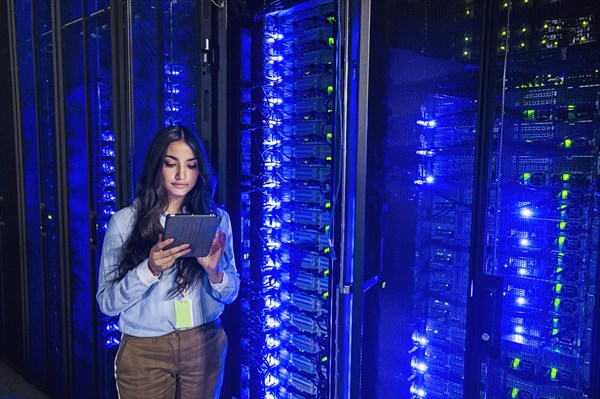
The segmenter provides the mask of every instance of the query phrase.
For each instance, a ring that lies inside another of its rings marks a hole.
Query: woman
[[[227,339],[219,319],[225,304],[231,303],[238,294],[240,282],[235,265],[232,242],[232,231],[229,215],[215,206],[213,199],[213,174],[203,148],[190,129],[182,126],[170,126],[159,131],[152,143],[147,154],[133,204],[113,215],[105,235],[100,265],[97,298],[101,311],[110,316],[119,314],[119,328],[122,333],[122,339],[115,361],[115,375],[120,398],[218,398],[222,382]],[[206,214],[215,213],[222,219],[208,255],[201,258],[182,257],[190,251],[187,244],[164,250],[174,240],[162,238],[166,215],[180,213]]]

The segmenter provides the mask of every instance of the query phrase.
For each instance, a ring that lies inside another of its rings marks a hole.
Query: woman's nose
[[[184,179],[185,177],[185,167],[181,166],[177,168],[176,178],[180,179]]]

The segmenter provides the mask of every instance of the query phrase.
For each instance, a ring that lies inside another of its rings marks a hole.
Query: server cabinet
[[[490,153],[489,208],[486,242],[486,260],[482,271],[504,280],[501,322],[501,345],[498,356],[481,360],[481,392],[492,397],[533,398],[590,398],[598,396],[598,312],[597,308],[598,282],[598,142],[600,130],[600,35],[600,6],[595,2],[510,2],[500,5],[497,41],[498,94],[495,100],[495,131]]]
[[[343,239],[352,240],[343,266],[358,268],[346,285],[353,297],[341,305],[344,312],[363,307],[345,320],[361,321],[361,334],[352,334],[347,350],[351,373],[349,380],[338,388],[343,397],[475,398],[590,398],[598,395],[597,295],[598,225],[597,191],[598,171],[597,135],[599,126],[598,35],[598,5],[594,2],[554,1],[513,1],[501,2],[468,0],[452,2],[350,2],[349,16],[355,15],[349,34],[359,31],[363,41],[349,61],[356,58],[358,80],[345,109],[367,109],[368,120],[356,118],[357,127],[346,136],[356,140],[358,151],[347,150],[350,164],[366,165],[364,169],[347,167],[347,187],[356,186],[356,203],[341,205],[357,228]],[[352,252],[362,254],[359,265],[351,263]],[[338,365],[336,377],[348,366]],[[339,328],[338,336],[351,329]]]
[[[24,345],[25,373],[30,380],[53,397],[95,397],[99,395],[103,352],[98,350],[99,336],[95,300],[95,286],[97,247],[109,217],[116,207],[115,154],[111,101],[112,96],[111,17],[107,2],[84,3],[34,2],[8,2],[11,31],[11,52],[16,128],[14,132],[18,155],[17,195],[16,214],[20,215],[18,227],[21,236],[22,272],[24,276]]]
[[[330,335],[330,238],[332,193],[335,60],[336,9],[333,1],[304,1],[300,2],[272,2],[263,6],[256,14],[254,26],[240,32],[241,66],[240,88],[241,108],[239,112],[240,142],[241,261],[242,289],[239,300],[241,304],[240,398],[323,398],[328,396],[329,382],[328,374]]]

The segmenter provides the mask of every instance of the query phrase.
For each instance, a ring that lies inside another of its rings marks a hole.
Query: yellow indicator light
[[[558,371],[557,368],[553,368],[555,367],[551,368],[551,378],[552,380],[556,380],[557,379],[557,375]]]
[[[327,88],[327,94],[329,95],[333,93],[334,89],[334,87],[330,85]]]
[[[328,276],[330,272],[329,270],[325,270],[323,274],[325,275],[323,276]]]
[[[587,20],[583,20],[585,21],[582,21],[582,25],[585,27],[588,26],[589,22]]]
[[[565,238],[564,236],[560,236],[557,241],[558,241],[559,246],[562,247],[564,246]]]
[[[48,220],[53,220],[53,216],[49,214],[47,217]]]
[[[331,204],[332,203],[328,202],[325,204],[325,208],[331,208]]]
[[[556,283],[555,290],[556,293],[560,293],[562,289],[562,284],[558,283],[557,285]]]
[[[544,29],[548,29],[549,26],[546,22],[543,26]]]
[[[522,42],[520,44],[521,47],[525,47],[526,45],[526,43]]]
[[[559,331],[560,330],[555,328],[553,329],[552,330],[552,335],[558,335]]]
[[[560,230],[564,230],[566,227],[566,222],[563,221],[559,223],[559,228]]]
[[[554,319],[553,317],[553,323],[556,327],[558,325],[559,319],[555,317]]]
[[[325,292],[322,296],[323,299],[327,299],[329,296],[329,292]]]
[[[471,12],[468,8],[466,11],[466,15],[470,15]]]
[[[529,180],[531,177],[531,173],[524,173],[523,175],[523,179],[525,180]]]
[[[561,193],[561,197],[562,199],[566,199],[568,197],[569,193],[569,191],[567,190],[562,190]]]
[[[467,36],[465,36],[464,39],[465,42],[469,42],[470,38]]]
[[[507,8],[509,4],[508,2],[505,2],[503,5],[504,8]]]
[[[249,258],[249,254],[244,254],[244,259],[248,259]]]
[[[326,137],[328,141],[331,141],[333,137],[333,134],[331,133],[327,133]]]
[[[544,39],[541,41],[541,45],[542,43],[543,45],[547,43],[547,41],[548,40]]]
[[[385,282],[384,280],[381,285],[381,288],[386,288],[387,284],[386,280]]]
[[[324,253],[329,253],[330,252],[330,248],[325,248],[324,251]]]
[[[519,359],[521,358],[514,358],[512,363],[511,367],[516,370],[517,369],[519,365],[521,360]]]
[[[517,388],[513,388],[511,392],[511,398],[517,398],[519,391],[519,389]]]
[[[565,172],[562,176],[562,180],[564,181],[568,181],[570,178],[570,174],[566,173]]]
[[[323,362],[327,362],[328,361],[328,357],[326,356],[325,356],[321,358],[322,363]]]
[[[561,301],[560,298],[555,298],[554,301],[554,308],[557,309],[558,309]]]
[[[561,273],[563,270],[563,268],[561,267],[559,267],[555,269],[556,274],[557,273]]]
[[[521,31],[524,33],[527,32],[527,28],[525,27],[523,27]]]
[[[331,156],[327,156],[326,159],[327,161],[331,161],[332,159],[332,157]]]
[[[331,38],[331,36],[328,40],[328,44],[329,46],[333,46],[335,42],[334,38]]]
[[[572,140],[570,139],[565,139],[563,143],[565,148],[571,148],[572,146]]]
[[[469,54],[468,50],[464,50],[463,53],[464,56],[468,56]]]

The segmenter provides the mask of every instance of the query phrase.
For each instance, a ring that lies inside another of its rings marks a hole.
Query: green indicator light
[[[572,141],[571,139],[567,139],[563,142],[564,148],[571,148],[572,146]]]
[[[325,204],[325,208],[331,208],[331,204],[332,203],[328,202]]]
[[[551,378],[552,380],[556,380],[558,371],[557,368],[553,368],[555,367],[551,368]]]
[[[552,330],[552,335],[558,335],[559,331],[559,329],[555,328],[553,329]]]
[[[555,309],[558,309],[559,306],[561,301],[560,298],[555,298],[554,301],[554,305]]]
[[[559,267],[555,269],[556,274],[557,273],[561,273],[563,270],[563,268],[561,267]]]
[[[521,360],[519,359],[521,358],[514,358],[511,367],[512,365],[512,368],[516,370],[517,369],[519,365]]]
[[[559,229],[564,230],[566,227],[566,222],[562,221],[564,222],[560,222],[559,225]]]
[[[382,288],[386,288],[387,284],[386,280],[385,282],[384,280],[381,285]]]
[[[330,230],[330,226],[326,226],[325,228],[325,232],[329,232]]]
[[[562,175],[562,180],[564,181],[568,181],[570,178],[570,174],[566,173]]]
[[[330,95],[333,93],[334,89],[334,87],[330,85],[330,86],[327,87],[327,94]]]
[[[575,109],[575,105],[568,105],[567,108],[570,112],[571,111]]]
[[[326,137],[328,142],[332,141],[333,135],[332,133],[327,133]]]
[[[331,156],[327,156],[326,159],[327,161],[331,161],[332,159],[332,157]]]
[[[559,236],[557,241],[560,247],[564,246],[565,240],[566,238],[563,236]]]
[[[535,118],[535,110],[528,110],[524,111],[524,113],[527,118],[527,119],[534,120]]]
[[[329,46],[333,46],[335,42],[334,39],[335,38],[330,37],[328,40],[328,44]]]
[[[326,356],[325,356],[321,358],[322,363],[323,362],[327,362],[328,361],[328,357]]]
[[[330,248],[325,248],[324,251],[324,253],[329,253],[330,252]]]
[[[513,388],[511,392],[511,398],[517,398],[519,391],[519,389],[517,388]]]
[[[562,199],[566,199],[568,197],[569,191],[567,190],[563,190],[562,189],[561,194]]]
[[[334,23],[336,21],[335,17],[331,16],[329,16],[328,18],[327,16],[327,21],[330,23]]]
[[[555,317],[554,319],[553,317],[553,325],[556,326],[558,325],[559,319]]]
[[[555,290],[556,293],[560,293],[562,289],[562,284],[558,283],[557,285],[556,283]]]
[[[48,217],[47,215],[48,220],[52,220],[53,218],[53,216],[49,214]]]
[[[325,292],[322,296],[323,299],[327,299],[329,296],[329,292]]]
[[[529,180],[531,177],[531,173],[524,173],[523,175],[523,179],[525,180]]]
[[[329,270],[325,270],[323,274],[325,275],[323,276],[328,276],[330,272]]]

